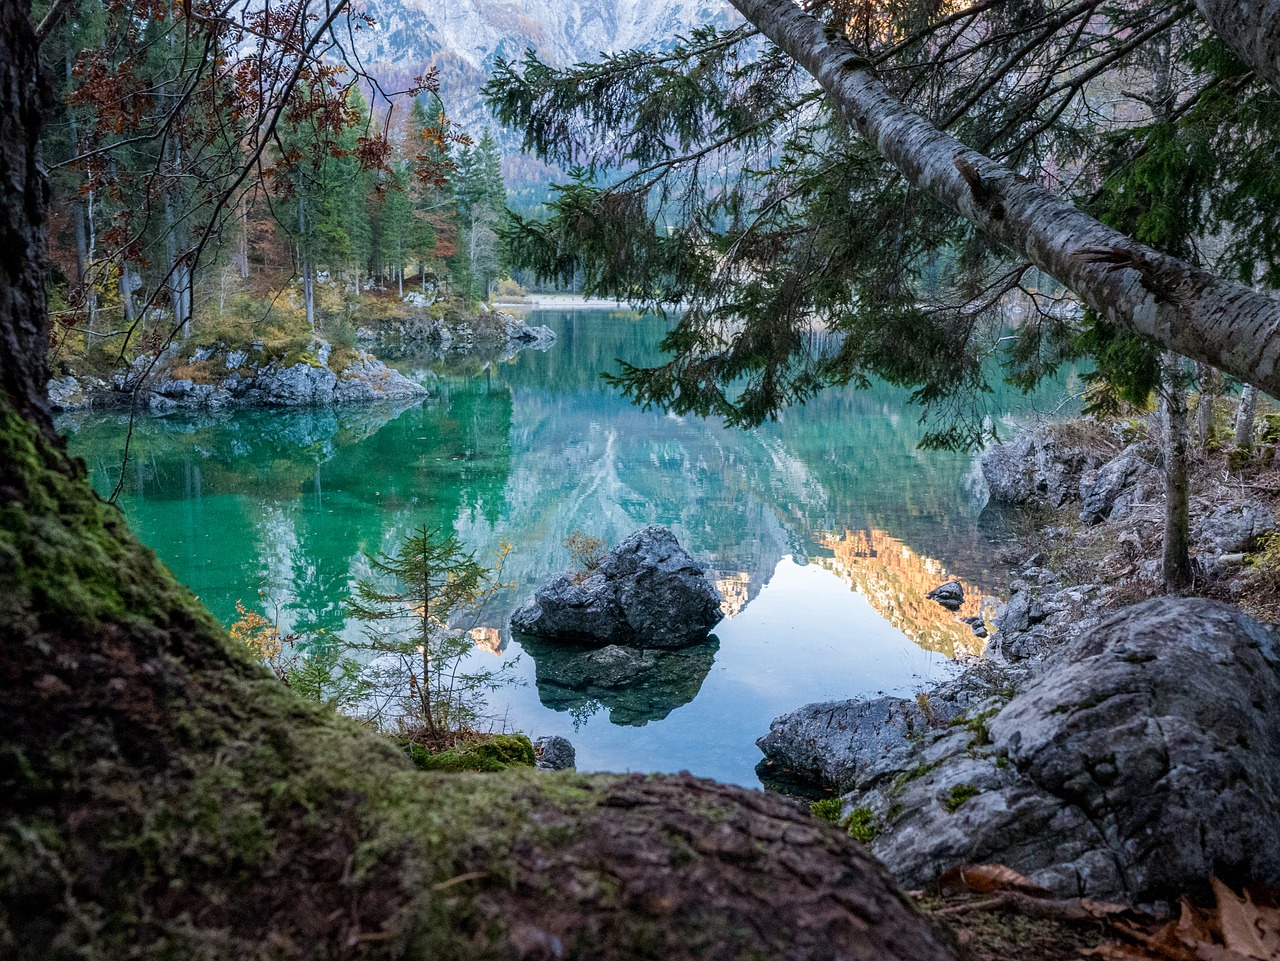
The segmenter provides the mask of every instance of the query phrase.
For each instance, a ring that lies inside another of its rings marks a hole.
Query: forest
[[[1135,0],[728,0],[698,21],[672,0],[678,31],[642,49],[542,60],[531,24],[478,3],[510,36],[486,55],[485,123],[456,122],[427,55],[419,71],[366,63],[361,35],[412,11],[382,5],[43,0],[0,7],[0,897],[0,954],[16,957],[1135,959],[1280,959],[1280,740],[1270,708],[1280,694],[1280,463],[1280,220],[1280,4]],[[620,23],[628,7],[583,0],[572,16]],[[598,300],[541,304],[513,279]],[[546,187],[508,189],[503,168],[547,172]]]

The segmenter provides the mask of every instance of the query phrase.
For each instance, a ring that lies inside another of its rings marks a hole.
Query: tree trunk
[[[1163,381],[1160,398],[1164,435],[1165,502],[1163,544],[1163,582],[1166,593],[1179,593],[1191,586],[1189,495],[1189,446],[1186,393],[1177,356],[1166,355],[1163,362]]]
[[[1256,417],[1257,393],[1251,386],[1247,385],[1243,389],[1238,408],[1234,428],[1234,445],[1237,450],[1247,452],[1252,449],[1255,417]]]
[[[933,961],[954,957],[857,843],[778,798],[684,777],[424,775],[386,740],[295,696],[252,659],[131,535],[119,510],[99,500],[53,430],[45,394],[48,321],[43,283],[45,191],[39,148],[42,111],[49,105],[26,3],[0,3],[0,326],[0,838],[0,954],[6,957],[367,958],[702,957],[828,958],[835,949],[853,961]]]
[[[314,306],[314,272],[306,236],[307,226],[305,202],[300,193],[298,199],[298,262],[302,277],[304,304],[307,323],[310,330],[314,333],[316,329]]]
[[[1205,364],[1197,364],[1197,378],[1199,393],[1197,405],[1197,445],[1202,449],[1208,448],[1212,440],[1216,399],[1222,394],[1222,378],[1217,370]]]
[[[985,232],[1015,250],[1073,291],[1081,301],[1121,328],[1147,336],[1168,349],[1218,368],[1275,396],[1280,396],[1280,300],[1238,284],[1226,282],[1199,268],[1138,243],[1058,199],[1037,185],[1020,181],[1011,170],[969,148],[905,106],[865,69],[866,63],[847,40],[827,31],[823,24],[789,0],[730,0],[733,6],[816,79],[850,123],[913,185],[929,191]]]
[[[1258,76],[1280,92],[1280,0],[1251,0],[1243,3],[1238,0],[1195,0],[1196,7],[1211,27],[1243,61],[1257,72]]]

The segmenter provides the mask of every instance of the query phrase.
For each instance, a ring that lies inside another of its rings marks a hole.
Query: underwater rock
[[[720,642],[713,636],[703,643],[674,650],[626,647],[614,644],[595,649],[530,637],[519,638],[523,648],[535,660],[536,683],[542,704],[553,710],[567,712],[592,712],[600,707],[609,710],[611,723],[621,726],[642,726],[651,721],[661,720],[696,697],[712,666]]]

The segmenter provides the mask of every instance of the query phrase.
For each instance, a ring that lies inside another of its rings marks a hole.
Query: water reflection
[[[820,540],[832,556],[816,558],[816,562],[831,570],[867,599],[875,610],[913,642],[923,648],[953,657],[962,654],[980,654],[986,644],[962,618],[983,616],[997,601],[992,597],[984,598],[980,587],[959,577],[965,599],[959,610],[953,613],[925,595],[951,577],[946,568],[936,559],[921,556],[900,540],[883,531],[872,529],[828,534]]]
[[[593,705],[607,709],[614,725],[593,718],[575,739],[584,768],[679,769],[753,783],[754,742],[772,716],[811,700],[908,688],[949,654],[981,646],[953,616],[922,596],[951,573],[963,579],[971,606],[1002,580],[990,547],[997,526],[978,521],[986,498],[970,456],[919,452],[920,428],[901,391],[887,387],[827,394],[755,431],[727,430],[713,422],[637,410],[598,380],[619,356],[641,364],[654,359],[660,325],[624,314],[578,312],[531,317],[558,330],[559,342],[548,352],[489,359],[478,371],[431,370],[440,396],[408,405],[139,418],[120,503],[138,532],[225,623],[234,619],[237,598],[251,604],[265,590],[284,630],[358,637],[359,626],[346,621],[342,606],[355,580],[369,575],[365,554],[392,550],[418,524],[450,528],[484,561],[506,540],[516,545],[503,576],[518,585],[487,610],[481,656],[522,646],[506,634],[507,617],[546,577],[571,565],[562,540],[576,529],[615,543],[640,526],[663,523],[712,570],[727,600],[719,645],[668,663],[632,662],[627,684],[592,659],[529,648],[520,665],[531,685],[493,708],[510,726],[575,736],[568,723],[587,718]],[[116,415],[66,416],[59,422],[101,492],[115,487],[127,423]],[[406,359],[402,369],[412,372],[426,361]],[[1011,410],[1020,398],[996,394]]]
[[[571,713],[578,727],[601,708],[608,711],[611,724],[637,727],[666,718],[673,710],[693,701],[710,671],[720,644],[715,634],[697,645],[676,649],[645,649],[612,645],[593,649],[520,635],[517,640],[536,665],[536,685],[541,704],[555,711]]]

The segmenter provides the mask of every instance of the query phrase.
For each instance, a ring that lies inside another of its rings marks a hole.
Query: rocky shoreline
[[[1230,604],[1202,598],[1157,597],[1161,470],[1156,446],[1114,431],[1072,425],[1015,438],[984,453],[981,466],[994,502],[1040,510],[1046,523],[1037,538],[1003,550],[1013,572],[1008,600],[987,621],[992,634],[984,656],[966,661],[957,677],[909,699],[893,697],[812,704],[777,719],[758,743],[765,756],[758,770],[765,783],[836,795],[818,808],[867,845],[904,888],[926,887],[952,867],[994,862],[1010,866],[1053,894],[1157,901],[1204,889],[1210,877],[1280,882],[1280,738],[1264,714],[1280,695],[1280,650],[1274,630]],[[1240,599],[1249,591],[1249,573],[1242,560],[1277,523],[1275,505],[1205,463],[1193,499],[1193,552],[1201,590],[1218,598]],[[933,598],[942,605],[956,603],[946,585]]]
[[[175,344],[157,357],[141,356],[126,370],[107,379],[69,374],[51,380],[47,387],[50,406],[56,412],[127,407],[135,404],[156,415],[182,410],[213,410],[236,407],[306,407],[422,398],[431,395],[431,388],[406,377],[363,348],[339,348],[315,336],[304,348],[282,354],[269,351],[260,340],[243,348],[217,344],[189,350]],[[532,327],[502,311],[490,311],[483,322],[433,320],[428,317],[412,324],[374,330],[360,328],[357,332],[357,345],[414,344],[433,347],[440,352],[464,353],[496,345],[504,347],[509,357],[526,348],[549,350],[557,335],[546,326]]]

